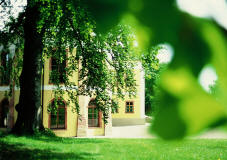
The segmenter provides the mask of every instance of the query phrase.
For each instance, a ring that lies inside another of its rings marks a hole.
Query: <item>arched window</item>
[[[100,127],[101,125],[101,111],[100,113],[96,107],[95,102],[95,100],[91,100],[88,105],[88,127]]]
[[[57,104],[57,110],[51,109],[50,118],[50,129],[66,129],[67,127],[67,109],[65,103],[62,101],[58,101]],[[52,101],[51,105],[54,109],[55,106],[54,101]]]
[[[9,53],[1,53],[1,57],[0,58],[1,58],[1,62],[0,75],[0,85],[9,85],[10,76],[10,72],[9,74],[11,68],[10,63]]]

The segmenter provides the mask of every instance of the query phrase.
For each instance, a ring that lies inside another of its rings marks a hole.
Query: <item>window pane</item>
[[[59,77],[59,81],[60,83],[64,83],[64,78],[63,74],[60,73]]]
[[[62,115],[65,115],[65,108],[58,108],[58,113]]]
[[[51,61],[51,76],[50,74],[51,79],[50,77],[51,82],[58,80],[60,83],[64,83],[65,69],[66,67],[66,63],[65,59],[62,63],[58,62],[60,61],[54,58],[52,58]]]
[[[65,59],[63,62],[59,64],[59,71],[60,73],[65,72],[66,63]]]
[[[92,107],[93,108],[88,108],[88,126],[91,127],[98,127],[99,125],[99,112],[96,108]]]
[[[134,102],[126,102],[126,113],[133,113],[134,111]]]
[[[66,65],[66,61],[64,60],[63,62],[58,65],[59,73],[59,81],[62,83],[64,83],[64,77]]]
[[[65,128],[65,116],[59,116],[58,119],[58,128]]]
[[[88,108],[88,113],[92,113],[92,108]]]
[[[51,122],[50,127],[53,129],[64,129],[65,127],[65,121],[66,123],[65,118],[66,118],[65,115],[66,110],[64,109],[66,109],[64,105],[63,107],[62,104],[64,104],[64,103],[60,101],[58,102],[57,103],[58,107],[57,112],[56,114],[51,113],[51,118],[50,122],[51,120],[50,124]],[[52,104],[54,107],[54,102]]]
[[[88,119],[88,126],[91,127],[92,127],[92,119]]]
[[[98,118],[98,111],[96,109],[94,114],[94,116],[93,114],[94,119]]]
[[[94,119],[94,126],[97,127],[98,127],[98,119]]]
[[[57,128],[57,116],[55,115],[51,115],[51,128]]]
[[[88,114],[88,118],[91,119],[92,119],[93,115],[94,114]]]
[[[56,123],[55,125],[53,125],[55,124],[51,125],[51,129],[56,129],[57,127]]]
[[[58,116],[59,120],[58,118],[59,122],[60,123],[65,121],[65,115],[60,115]]]
[[[57,60],[54,58],[52,58],[51,61],[51,70],[53,71],[57,71],[58,69],[57,64]]]
[[[65,124],[59,124],[57,128],[60,129],[65,129]]]

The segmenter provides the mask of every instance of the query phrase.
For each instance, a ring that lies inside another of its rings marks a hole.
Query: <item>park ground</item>
[[[136,138],[130,139],[92,138],[88,139],[88,138],[81,139],[77,138],[70,138],[48,137],[41,136],[37,137],[17,137],[10,135],[1,137],[0,142],[0,159],[3,160],[7,159],[10,160],[18,160],[23,159],[28,160],[45,159],[61,159],[90,160],[94,159],[97,160],[227,160],[227,139],[189,139],[182,141],[176,141],[168,142],[157,139],[138,139]]]
[[[113,128],[113,137],[103,138],[104,137],[82,138],[66,138],[42,136],[24,137],[18,137],[11,135],[0,134],[0,160],[10,159],[11,160],[29,159],[33,160],[40,159],[58,159],[93,160],[91,159],[100,160],[227,160],[227,142],[226,133],[219,130],[211,131],[203,133],[202,134],[179,141],[164,141],[150,135],[141,128],[146,129],[150,127],[146,125],[144,126],[129,126],[118,128]],[[129,132],[132,135],[127,138],[125,137]],[[124,134],[122,132],[126,131],[127,130]],[[121,135],[119,131],[121,131]],[[141,130],[134,130],[139,129]]]

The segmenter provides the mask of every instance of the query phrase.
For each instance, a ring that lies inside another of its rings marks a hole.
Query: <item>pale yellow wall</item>
[[[14,106],[18,104],[19,102],[19,98],[20,92],[17,88],[17,90],[15,90],[14,101]],[[14,122],[16,122],[17,116],[18,114],[16,110],[14,110]]]
[[[0,91],[0,102],[4,99],[5,95],[4,97],[5,93],[4,91]]]
[[[54,97],[54,96],[51,89],[54,86],[50,84],[49,83],[49,76],[50,60],[48,59],[46,59],[44,66],[44,102],[43,119],[43,123],[45,128],[48,128],[49,126],[49,113],[47,112],[47,108],[49,104],[50,104]],[[72,112],[72,108],[69,106],[67,106],[67,129],[57,130],[53,130],[57,136],[67,137],[76,136],[77,130],[77,114]],[[17,89],[15,90],[14,99],[14,105],[16,105],[19,101],[19,95],[20,91]],[[77,83],[78,79],[78,74],[76,71],[70,79],[76,81]],[[5,91],[0,91],[0,102],[4,97]],[[15,109],[14,111],[14,121],[16,121],[17,116],[17,112]],[[66,95],[63,97],[65,101],[67,101],[67,97]],[[73,53],[75,54],[75,49]],[[70,56],[70,54],[67,55]],[[7,87],[6,85],[5,87]]]
[[[120,100],[119,105],[120,108],[118,109],[119,113],[116,113],[112,114],[112,118],[140,118],[140,101],[139,97],[133,98],[131,99],[127,96],[124,101]],[[134,113],[125,113],[125,107],[126,107],[125,105],[126,101],[133,101],[134,103]]]
[[[118,109],[119,113],[116,113],[112,114],[112,118],[114,119],[115,118],[141,118],[141,100],[142,100],[139,93],[141,92],[141,71],[139,69],[135,69],[134,71],[135,75],[135,77],[137,88],[137,92],[136,97],[129,98],[129,96],[126,96],[124,100],[120,100],[119,102],[119,106],[120,108]],[[134,103],[134,113],[125,113],[126,101],[133,101]]]
[[[104,126],[104,122],[102,119],[101,124],[101,126],[99,127],[94,127],[88,128],[88,136],[102,136],[100,135],[104,136],[105,130]]]
[[[48,85],[49,83],[49,75],[50,63],[50,59],[46,59],[44,65],[44,85]]]

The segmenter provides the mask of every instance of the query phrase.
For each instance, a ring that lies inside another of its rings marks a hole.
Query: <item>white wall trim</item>
[[[57,88],[56,86],[52,85],[44,85],[44,90],[53,90]],[[9,86],[0,86],[0,92],[3,91],[9,91],[10,90]],[[75,86],[71,88],[67,88],[64,86],[62,86],[63,91],[64,90],[68,89],[77,90],[78,88],[79,87]],[[14,89],[16,90],[20,90],[20,87],[16,87],[15,85]],[[41,89],[42,91],[42,86]]]
[[[52,90],[57,89],[57,87],[53,85],[44,85],[44,90]],[[62,86],[60,87],[64,90],[69,89],[73,90],[77,90],[78,88],[79,87],[75,86],[72,88],[68,88],[64,86]]]
[[[10,87],[9,89],[9,86],[0,86],[0,91],[9,91]]]

